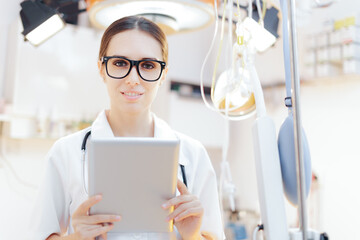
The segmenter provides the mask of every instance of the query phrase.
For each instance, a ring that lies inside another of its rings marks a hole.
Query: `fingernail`
[[[174,219],[176,222],[179,218],[180,217],[175,217]]]
[[[166,217],[166,221],[167,223],[170,219],[170,217]]]
[[[162,205],[162,208],[166,208],[167,206],[166,202],[165,204]]]
[[[98,200],[99,200],[103,197],[100,195],[96,195],[95,199]]]
[[[120,220],[121,218],[121,216],[116,216],[116,220]]]

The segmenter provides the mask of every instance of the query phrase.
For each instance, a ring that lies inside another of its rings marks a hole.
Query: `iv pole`
[[[290,31],[289,35],[291,64],[292,78],[292,104],[294,120],[294,132],[295,154],[296,163],[297,185],[297,193],[299,205],[298,206],[300,229],[302,233],[302,239],[307,240],[307,221],[306,206],[305,173],[303,155],[301,127],[300,99],[300,95],[299,91],[300,87],[300,81],[298,69],[297,37],[296,28],[295,0],[288,0],[288,8],[290,5],[289,18],[289,25]]]

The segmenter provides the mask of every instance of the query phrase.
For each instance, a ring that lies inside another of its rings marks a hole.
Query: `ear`
[[[168,71],[168,67],[166,66],[163,71],[160,81],[159,86],[161,86],[166,79],[166,78]]]
[[[103,79],[104,82],[105,80],[105,71],[104,67],[105,68],[103,63],[99,60],[97,63],[100,75]]]

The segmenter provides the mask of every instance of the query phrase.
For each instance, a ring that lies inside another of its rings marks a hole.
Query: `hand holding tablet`
[[[117,222],[121,220],[121,216],[109,215],[97,215],[89,216],[88,213],[90,208],[101,201],[102,197],[101,195],[96,195],[91,197],[80,205],[74,213],[72,217],[72,225],[77,235],[76,239],[94,238],[101,235],[103,239],[106,239],[106,233],[114,227],[113,222]]]
[[[181,235],[183,239],[191,239],[195,236],[200,236],[200,229],[204,212],[204,210],[199,199],[195,196],[190,194],[187,188],[184,183],[177,179],[177,187],[180,193],[180,195],[168,201],[161,206],[165,209],[167,209],[171,207],[175,207],[174,211],[167,217],[167,221],[175,220],[175,225]]]

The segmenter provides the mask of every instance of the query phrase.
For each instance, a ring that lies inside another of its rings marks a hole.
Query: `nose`
[[[126,84],[133,86],[139,85],[140,83],[140,77],[137,72],[136,66],[132,66],[132,67],[130,71],[130,72],[126,78]]]

